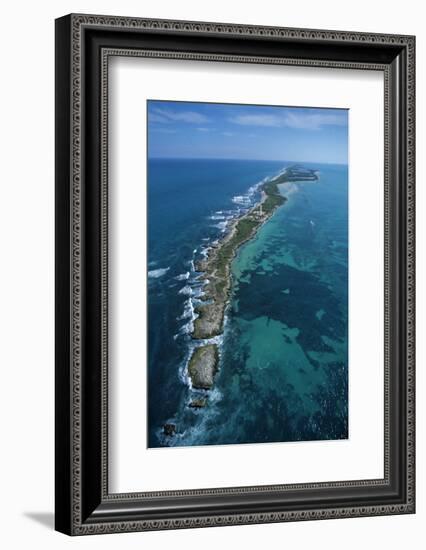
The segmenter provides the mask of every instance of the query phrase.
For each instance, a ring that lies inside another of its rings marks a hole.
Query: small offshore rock
[[[193,400],[189,403],[189,407],[192,408],[197,408],[195,409],[204,408],[207,404],[207,398],[199,398]]]
[[[165,423],[163,427],[163,431],[166,436],[171,436],[175,435],[176,431],[176,425],[171,423]]]

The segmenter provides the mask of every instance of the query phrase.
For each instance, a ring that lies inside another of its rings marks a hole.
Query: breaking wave
[[[190,272],[188,271],[186,272],[181,274],[175,277],[176,280],[181,281],[188,280],[189,276],[190,276]]]
[[[148,271],[148,277],[151,278],[157,278],[161,277],[167,273],[169,271],[170,267],[165,267],[167,268],[161,268],[153,270]]]

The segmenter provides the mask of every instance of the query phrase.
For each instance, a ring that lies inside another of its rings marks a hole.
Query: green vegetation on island
[[[285,170],[280,174],[273,180],[276,184],[288,182],[305,181],[315,181],[319,179],[317,170],[309,169],[305,168],[300,165],[293,165]]]

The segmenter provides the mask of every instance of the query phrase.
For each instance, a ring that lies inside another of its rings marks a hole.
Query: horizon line
[[[239,161],[266,162],[274,162],[297,163],[302,163],[304,162],[314,164],[335,164],[339,165],[348,166],[348,162],[317,161],[304,160],[304,161],[299,160],[265,159],[240,158],[218,157],[180,157],[158,156],[151,156],[147,155],[148,160],[216,160]]]

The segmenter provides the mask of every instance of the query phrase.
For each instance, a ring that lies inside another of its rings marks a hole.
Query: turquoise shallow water
[[[304,164],[308,167],[318,168],[321,174],[319,182],[304,182],[281,185],[281,191],[288,200],[258,232],[255,238],[241,248],[232,264],[233,292],[228,309],[224,335],[220,342],[220,369],[207,407],[196,412],[186,406],[195,393],[186,386],[185,365],[192,342],[185,335],[177,337],[169,350],[163,346],[160,354],[156,353],[155,324],[162,309],[162,296],[169,307],[185,286],[193,295],[197,287],[190,277],[175,288],[172,268],[158,277],[154,276],[149,287],[149,305],[153,306],[149,324],[150,338],[149,416],[150,446],[225,444],[348,438],[348,321],[348,263],[347,168],[343,166]],[[247,162],[232,165],[233,175],[244,174],[236,194],[244,208],[244,189],[279,170],[284,165],[251,165],[251,173],[256,169],[256,177],[251,178]],[[194,250],[209,239],[217,238],[217,233],[209,234],[201,221],[194,239]],[[174,438],[161,437],[161,424],[166,421],[176,422],[178,433]],[[220,217],[226,206],[220,206],[206,217]],[[215,202],[225,193],[219,187]],[[224,197],[222,201],[232,208],[232,201]],[[159,385],[160,377],[168,383]],[[165,308],[163,315],[171,315]],[[251,200],[259,198],[253,193]]]

